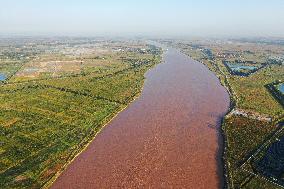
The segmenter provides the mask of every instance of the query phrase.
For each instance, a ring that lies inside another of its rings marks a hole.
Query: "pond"
[[[5,81],[6,79],[7,78],[5,74],[1,73],[0,74],[0,81]]]
[[[227,64],[230,68],[232,71],[236,71],[247,70],[254,71],[255,70],[259,68],[255,66],[248,66],[240,64]]]
[[[284,94],[284,83],[280,84],[278,86],[279,91],[283,94]]]

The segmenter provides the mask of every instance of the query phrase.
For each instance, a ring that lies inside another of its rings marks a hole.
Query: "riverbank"
[[[192,55],[195,60],[202,63],[218,77],[220,82],[227,90],[230,95],[231,102],[229,111],[222,121],[222,132],[224,140],[223,159],[225,172],[226,184],[228,188],[249,187],[258,187],[261,185],[267,188],[276,187],[277,189],[277,184],[270,180],[266,182],[258,177],[252,171],[248,171],[239,167],[240,165],[244,165],[248,158],[252,156],[259,151],[259,148],[273,140],[272,139],[278,137],[273,135],[282,129],[278,126],[283,118],[283,109],[281,109],[281,105],[275,100],[266,88],[267,83],[272,83],[278,79],[283,78],[283,67],[277,65],[273,65],[262,69],[257,72],[246,77],[240,77],[231,75],[227,68],[223,65],[221,60],[217,58],[215,59],[213,54],[209,56],[200,49],[196,49],[185,44],[180,43],[177,46],[182,49],[185,54]],[[207,48],[207,51],[214,52],[208,48]]]
[[[239,110],[237,105],[239,101],[238,97],[231,87],[227,78],[227,75],[223,73],[217,64],[216,64],[212,61],[206,61],[206,64],[202,61],[200,62],[204,64],[204,65],[217,76],[221,84],[225,87],[228,92],[230,96],[230,106],[228,111],[226,115],[222,118],[221,125],[222,125],[221,129],[221,133],[223,140],[222,151],[221,149],[224,168],[224,188],[232,188],[239,187],[232,181],[234,181],[233,176],[232,169],[228,156],[228,152],[230,151],[228,148],[229,145],[228,140],[228,135],[231,133],[227,131],[227,127],[228,125],[232,120],[232,119],[229,121],[227,120],[235,115],[236,116],[246,117],[249,119],[253,119],[266,122],[271,122],[272,118],[265,116],[259,115],[261,114],[251,112],[247,112],[244,110]],[[196,59],[196,61],[200,61],[201,60]]]
[[[127,109],[129,105],[135,101],[141,95],[144,85],[143,83],[142,87],[140,87],[140,90],[126,105],[119,110],[108,116],[105,120],[105,122],[96,133],[92,136],[92,132],[91,134],[90,132],[91,136],[85,139],[85,141],[82,141],[82,148],[80,147],[79,146],[78,151],[74,151],[73,154],[75,155],[70,155],[70,160],[68,160],[61,170],[49,181],[45,184],[44,184],[43,188],[50,188],[52,185],[56,180],[66,169],[82,152],[84,152],[100,132],[108,125],[122,112],[126,109]],[[145,70],[145,73],[150,70],[152,69],[159,64],[163,62],[162,61],[160,58],[160,61],[150,66]],[[146,77],[144,77],[143,82],[144,84]]]

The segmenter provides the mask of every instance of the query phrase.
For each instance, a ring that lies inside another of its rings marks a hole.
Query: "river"
[[[141,96],[132,103],[109,124],[104,128],[90,144],[67,168],[51,187],[55,189],[68,188],[167,188],[185,188],[202,189],[221,188],[223,184],[223,168],[221,160],[222,150],[222,137],[220,133],[220,121],[227,111],[229,106],[229,95],[216,76],[203,65],[174,49],[169,49],[164,53],[163,62],[146,73],[146,79]]]

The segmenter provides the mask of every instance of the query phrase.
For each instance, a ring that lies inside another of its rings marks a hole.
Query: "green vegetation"
[[[249,110],[255,111],[264,114],[273,116],[276,119],[284,115],[284,110],[280,103],[276,100],[275,100],[273,96],[265,86],[281,78],[284,78],[284,66],[274,65],[261,70],[254,74],[249,77],[230,77],[229,82],[236,95],[238,98],[238,107]]]
[[[160,62],[160,51],[156,49],[148,49],[149,51],[145,53],[135,52],[115,52],[105,54],[106,59],[94,58],[92,55],[88,55],[87,62],[78,73],[72,75],[72,71],[65,74],[52,77],[52,72],[47,72],[45,76],[39,75],[35,78],[30,79],[15,76],[5,84],[0,85],[0,188],[38,188],[49,185],[55,177],[95,136],[102,128],[107,123],[120,111],[124,109],[134,98],[138,96],[142,88],[144,81],[144,75],[147,70]],[[24,65],[30,67],[29,62]],[[127,57],[127,60],[120,57]]]
[[[229,179],[229,185],[233,188],[238,188],[246,182],[248,177],[252,175],[247,173],[240,167],[245,163],[248,158],[250,158],[261,145],[263,143],[271,137],[273,133],[278,129],[274,124],[256,120],[250,119],[240,116],[233,116],[226,118],[223,125],[223,129],[226,135],[226,142],[227,140],[226,149],[226,160],[227,168],[228,172],[227,172]]]

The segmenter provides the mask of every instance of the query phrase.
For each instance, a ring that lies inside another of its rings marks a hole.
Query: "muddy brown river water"
[[[221,85],[217,77],[202,64],[191,59],[185,55],[174,49],[168,49],[164,54],[164,62],[147,72],[145,84],[141,96],[122,112],[107,126],[96,137],[84,152],[79,155],[67,168],[55,182],[52,187],[53,189],[104,188],[179,188],[206,189],[221,188],[223,184],[223,171],[221,160],[222,140],[220,133],[220,120],[226,114],[229,104],[229,96],[227,92]]]

